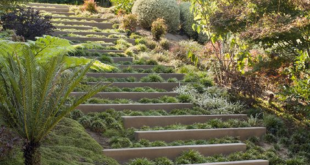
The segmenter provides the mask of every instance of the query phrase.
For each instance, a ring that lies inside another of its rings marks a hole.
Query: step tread
[[[237,161],[223,162],[210,163],[194,164],[189,164],[192,165],[269,165],[269,161],[267,160],[245,160],[241,161]]]
[[[139,128],[144,126],[144,125],[152,127],[159,126],[165,126],[175,124],[179,124],[188,125],[193,124],[199,122],[205,122],[212,119],[220,119],[224,120],[233,119],[246,119],[248,115],[244,114],[233,114],[229,115],[181,115],[161,116],[122,116],[123,122],[125,128],[131,128],[131,127],[135,128]]]
[[[221,154],[226,155],[236,152],[243,151],[247,150],[246,149],[246,145],[243,143],[231,143],[227,144],[220,144],[202,145],[198,145],[176,146],[155,147],[139,148],[134,148],[112,149],[107,149],[103,150],[103,154],[105,155],[113,158],[120,162],[125,162],[131,159],[144,157],[150,159],[154,159],[160,157],[166,157],[170,159],[174,159],[185,151],[188,150],[195,150],[199,152],[205,156],[209,156]]]
[[[242,140],[246,140],[250,137],[256,136],[260,137],[266,133],[266,128],[264,127],[240,127],[236,128],[225,128],[203,129],[197,129],[175,130],[164,130],[142,131],[135,131],[135,136],[137,140],[140,139],[144,139],[152,141],[159,140],[165,141],[168,142],[179,140],[190,140],[208,139],[219,138],[228,136],[239,137],[241,141]]]
[[[179,93],[171,92],[100,92],[93,96],[93,97],[111,99],[121,99],[121,98],[125,99],[129,99],[135,101],[137,101],[143,98],[158,98],[164,96],[177,96],[178,94]],[[71,96],[80,96],[86,94],[86,92],[73,92],[72,91]]]

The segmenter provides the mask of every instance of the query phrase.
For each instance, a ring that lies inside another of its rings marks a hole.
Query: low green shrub
[[[170,49],[171,43],[166,39],[161,39],[159,44],[160,44],[163,49],[168,50]]]
[[[149,160],[145,158],[136,158],[138,159],[134,159],[130,161],[127,165],[155,165],[154,162]]]
[[[106,129],[106,128],[105,124],[101,121],[99,120],[95,120],[94,122],[93,120],[90,126],[90,129],[95,132],[99,133],[103,133]]]
[[[164,79],[158,74],[149,74],[148,76],[141,78],[141,80],[139,81],[144,82],[164,82]]]
[[[70,113],[70,117],[75,120],[77,120],[85,115],[84,114],[81,110],[75,110]]]
[[[160,18],[156,19],[152,24],[151,29],[152,35],[154,40],[159,41],[163,35],[164,36],[167,32],[167,26],[164,19]]]
[[[121,28],[125,30],[130,30],[131,32],[135,32],[137,27],[137,16],[133,14],[127,14],[129,15],[125,15],[122,19],[120,27]]]
[[[192,150],[188,150],[190,151],[186,151],[182,153],[182,155],[176,158],[175,161],[176,164],[191,164],[204,163],[205,161],[205,159],[203,155],[201,155],[198,151]]]
[[[174,165],[173,161],[172,161],[169,159],[165,157],[159,157],[161,158],[157,158],[154,160],[155,164],[156,165]]]

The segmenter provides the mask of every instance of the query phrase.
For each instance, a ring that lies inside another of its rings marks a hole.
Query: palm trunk
[[[36,142],[35,142],[29,141],[31,142],[27,142],[24,144],[24,148],[23,152],[24,152],[25,165],[41,165],[41,156],[39,151],[40,145],[40,143]]]

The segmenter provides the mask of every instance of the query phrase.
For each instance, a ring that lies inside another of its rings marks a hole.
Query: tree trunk
[[[41,165],[41,157],[39,149],[40,147],[40,143],[36,142],[35,142],[29,141],[31,142],[26,142],[24,145],[24,150],[23,148],[25,163],[25,165]]]

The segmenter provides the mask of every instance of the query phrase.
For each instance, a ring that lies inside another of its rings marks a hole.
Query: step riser
[[[169,112],[170,111],[174,109],[193,108],[193,105],[191,104],[179,104],[175,103],[177,104],[83,104],[79,105],[76,109],[78,109],[84,112],[84,113],[95,112],[101,112],[105,111],[109,109],[113,109],[117,111],[128,110],[142,111],[153,110],[164,110]]]
[[[265,160],[249,160],[245,161],[238,161],[226,162],[212,163],[196,164],[190,164],[193,165],[269,165],[269,161]]]
[[[106,19],[94,18],[79,17],[64,17],[54,16],[51,18],[56,19],[63,19],[78,20],[83,20],[92,21],[101,22],[106,21]]]
[[[185,130],[178,130],[156,131],[137,131],[135,132],[135,136],[137,140],[142,139],[144,139],[152,141],[161,140],[166,142],[170,142],[178,140],[191,140],[189,139],[196,140],[205,139],[222,138],[228,136],[235,137],[239,137],[240,140],[245,140],[251,137],[260,137],[266,134],[266,128],[261,127],[257,128],[255,127],[250,128],[231,128],[217,129],[213,129]]]
[[[195,115],[187,116],[189,115],[186,115],[182,116],[138,116],[132,117],[134,116],[129,116],[123,117],[123,121],[125,129],[126,128],[132,128],[130,127],[136,128],[140,128],[144,126],[148,126],[153,127],[158,126],[162,126],[162,127],[175,124],[190,125],[196,123],[203,123],[213,119],[220,119],[224,121],[231,119],[235,119],[242,120],[246,119],[248,117],[245,115],[204,115],[206,116],[199,115]]]
[[[246,149],[246,145],[242,143],[237,143],[235,144],[222,144],[212,145],[186,146],[164,147],[141,148],[125,149],[111,149],[103,150],[103,154],[106,156],[111,157],[115,159],[120,162],[125,162],[131,159],[138,158],[143,158],[154,159],[160,157],[166,157],[170,159],[174,159],[179,156],[185,151],[191,150],[195,150],[199,152],[205,156],[211,156],[220,154],[227,155],[236,152],[245,151]]]
[[[44,11],[51,12],[49,11],[60,12],[69,12],[69,9],[67,8],[44,8],[36,7],[32,7],[33,9],[41,11],[43,10]]]
[[[94,38],[88,37],[90,38],[75,37],[63,37],[63,38],[74,41],[85,41],[83,42],[90,41],[98,41],[111,42],[115,42],[120,39],[116,38]],[[135,41],[131,39],[127,39],[125,40],[132,44],[136,43],[135,42]]]
[[[84,30],[92,30],[93,28],[92,27],[88,27],[76,26],[54,26],[58,29],[69,29]]]
[[[119,73],[121,74],[115,73],[116,74],[109,73],[111,74],[107,73],[87,73],[87,76],[90,77],[95,77],[100,78],[98,77],[113,78],[123,78],[134,77],[139,80],[140,79],[149,75],[149,74],[145,73],[147,74],[140,73],[142,74],[127,73],[129,74],[123,73]],[[170,78],[177,78],[179,80],[183,80],[184,76],[183,74],[159,74],[162,78],[166,80]]]
[[[52,23],[57,24],[64,24],[68,26],[73,25],[82,25],[86,26],[97,27],[103,29],[111,29],[113,25],[114,24],[108,23],[97,23],[81,22],[75,22],[59,21],[51,21]]]
[[[99,92],[101,93],[97,93],[94,97],[100,98],[111,99],[111,100],[118,99],[129,99],[135,101],[137,101],[143,98],[148,98],[153,99],[165,96],[170,96],[175,97],[179,94],[177,93],[166,92],[158,93],[143,93],[129,92],[123,93],[125,92]],[[87,93],[81,92],[74,92],[70,94],[72,95],[70,96],[81,96]]]
[[[144,87],[148,87],[160,89],[164,89],[168,91],[171,91],[180,86],[180,84],[178,83],[113,83],[109,86],[113,86],[121,88],[129,88]],[[96,83],[88,83],[86,84],[93,85],[98,84]],[[111,83],[102,83],[100,84],[105,85],[109,84]]]
[[[63,35],[71,34],[71,33],[79,35],[103,35],[108,36],[112,34],[124,35],[121,33],[110,33],[94,32],[71,32],[61,31],[57,31],[52,33],[54,36]]]

